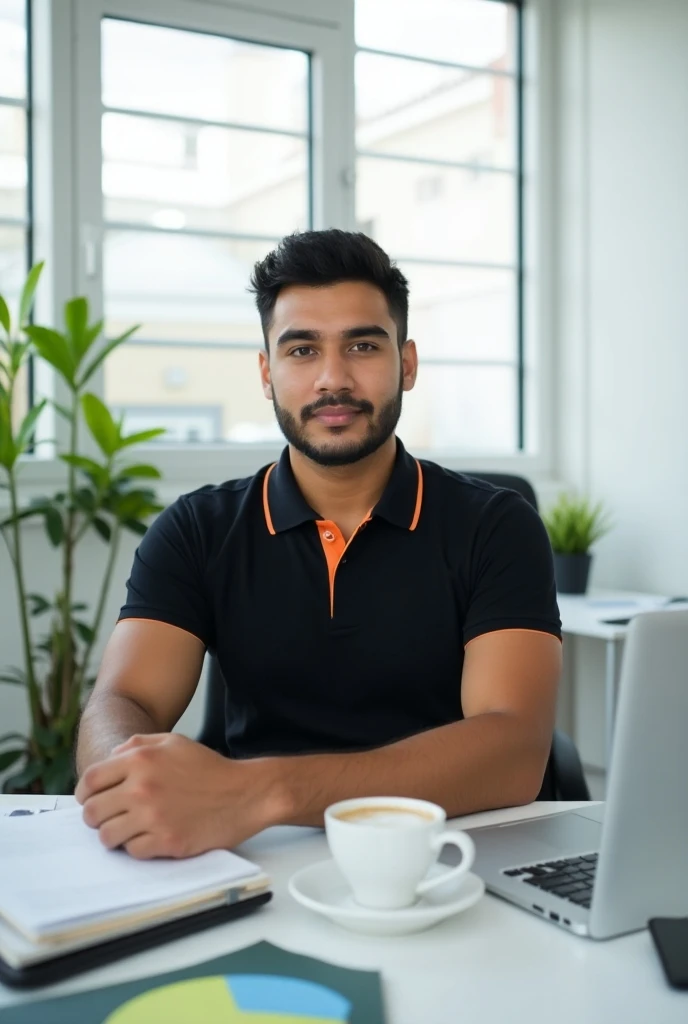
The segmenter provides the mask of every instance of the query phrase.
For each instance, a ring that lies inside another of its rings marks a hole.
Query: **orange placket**
[[[316,522],[328,569],[330,596],[330,604],[331,618],[334,618],[334,588],[336,571],[346,551],[359,531],[372,517],[372,508],[352,534],[348,542],[346,542],[339,528],[334,522],[325,520]]]

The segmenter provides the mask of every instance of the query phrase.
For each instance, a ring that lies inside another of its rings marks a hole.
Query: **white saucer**
[[[445,919],[474,905],[484,895],[485,885],[481,878],[470,872],[457,883],[440,886],[420,899],[412,907],[393,910],[378,910],[361,907],[354,901],[347,883],[332,859],[327,859],[296,872],[289,881],[288,890],[295,900],[312,911],[323,915],[349,930],[371,935],[403,935],[424,930]],[[447,871],[446,867],[435,865],[429,873],[429,878]]]

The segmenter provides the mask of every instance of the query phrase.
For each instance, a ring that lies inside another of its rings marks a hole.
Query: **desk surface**
[[[633,591],[593,590],[584,595],[557,594],[563,633],[609,640],[620,639],[627,635],[628,625],[615,625],[602,622],[603,619],[627,618],[639,612],[667,607],[668,598],[662,595],[648,594]],[[668,605],[668,608],[687,608],[687,604]]]
[[[296,904],[287,893],[287,881],[293,872],[328,855],[324,833],[316,829],[282,827],[264,831],[239,849],[242,854],[260,863],[273,879],[274,899],[269,906],[246,918],[90,973],[40,993],[63,994],[177,968],[211,958],[265,939],[290,950],[353,968],[378,969],[382,973],[389,1024],[502,1024],[506,1021],[526,1021],[530,1024],[655,1024],[687,1024],[688,996],[668,988],[647,930],[602,943],[578,938],[487,894],[476,906],[422,934],[392,938],[367,937],[347,932]],[[580,805],[539,803],[523,808],[490,812],[455,820],[452,824],[464,827],[538,815]],[[0,1006],[32,998],[0,986]],[[71,798],[61,798],[60,805],[67,805]],[[11,800],[0,796],[0,805]]]

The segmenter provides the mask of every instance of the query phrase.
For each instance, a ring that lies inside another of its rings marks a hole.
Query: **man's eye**
[[[363,352],[375,351],[378,346],[374,344],[367,342],[358,342],[353,348]]]
[[[298,358],[304,357],[305,355],[309,355],[313,351],[312,347],[308,346],[300,346],[300,347],[293,349],[289,354]]]

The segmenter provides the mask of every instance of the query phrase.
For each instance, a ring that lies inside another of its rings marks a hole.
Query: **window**
[[[253,297],[247,290],[252,266],[293,229],[336,227],[362,230],[383,245],[409,278],[411,288],[410,333],[418,342],[421,370],[415,390],[405,396],[399,433],[412,450],[453,466],[511,469],[515,456],[522,470],[549,470],[552,363],[539,335],[548,333],[547,247],[541,231],[551,169],[542,157],[541,131],[523,154],[521,0],[217,0],[74,0],[69,4],[35,4],[35,146],[49,133],[48,158],[36,160],[34,259],[49,258],[43,288],[56,323],[65,298],[87,294],[93,320],[103,318],[108,338],[138,323],[141,329],[108,358],[91,385],[127,421],[169,428],[155,455],[164,473],[182,481],[244,475],[275,457],[284,442],[259,382],[257,351],[264,342]],[[0,0],[0,114],[14,117],[14,135],[0,135],[0,267],[15,289],[25,270],[30,236],[25,129],[31,105],[26,82],[26,6],[23,0]],[[527,92],[528,110],[550,117],[536,66]],[[9,188],[7,145],[16,137],[14,192]],[[528,268],[524,275],[524,182],[528,198]],[[50,161],[58,164],[46,199],[42,185]],[[524,281],[529,330],[524,340]]]
[[[246,42],[226,36],[107,18],[102,21],[102,104],[103,300],[107,335],[115,336],[136,322],[142,329],[108,359],[105,377],[106,400],[124,411],[128,429],[142,424],[169,427],[164,441],[252,441],[280,438],[271,407],[260,390],[256,353],[263,340],[253,298],[246,290],[251,269],[286,233],[311,226],[310,109],[309,55],[298,50]],[[169,388],[174,388],[174,407],[169,404]]]
[[[29,128],[29,112],[30,106],[28,40],[28,7],[24,0],[0,0],[0,292],[8,298],[14,321],[19,293],[28,268],[30,248]],[[15,412],[20,419],[26,413],[29,396],[29,381],[19,382]]]
[[[508,453],[523,447],[520,256],[519,10],[515,4],[485,0],[356,0],[356,221],[374,225],[374,238],[395,258],[409,280],[411,293],[409,333],[417,340],[421,365],[416,389],[406,396],[400,433],[411,447]]]

